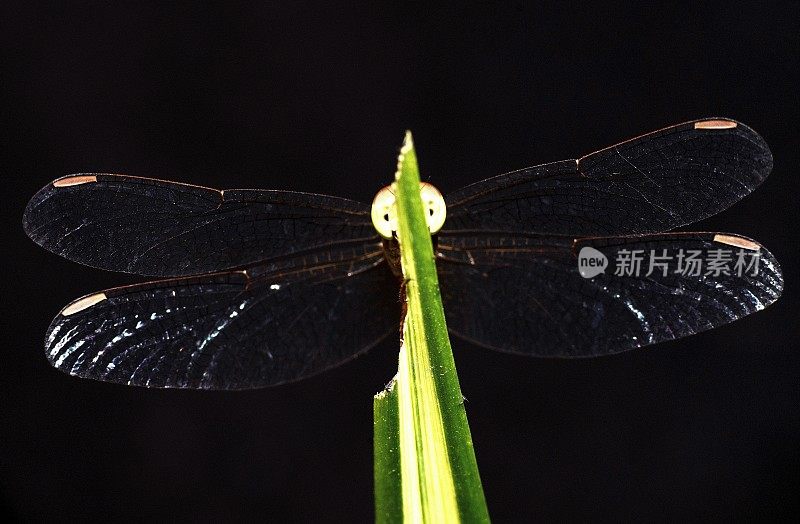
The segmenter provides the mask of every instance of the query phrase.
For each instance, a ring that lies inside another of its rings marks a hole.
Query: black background
[[[4,509],[20,519],[59,518],[230,520],[267,517],[293,521],[372,520],[372,397],[396,371],[396,341],[387,341],[362,358],[326,374],[286,387],[238,393],[146,390],[73,379],[50,368],[41,350],[44,331],[57,310],[76,296],[136,279],[76,266],[44,251],[25,238],[20,221],[26,200],[51,179],[74,172],[101,171],[159,177],[221,188],[259,187],[327,193],[367,201],[391,178],[404,129],[414,131],[423,175],[445,192],[507,170],[576,156],[658,127],[701,116],[730,116],[761,132],[774,153],[775,170],[759,190],[731,209],[691,228],[737,232],[762,241],[784,266],[785,295],[768,310],[712,332],[613,357],[579,361],[536,360],[494,353],[454,339],[454,349],[490,512],[497,522],[573,518],[597,520],[713,520],[797,517],[800,491],[797,214],[800,136],[798,131],[799,3],[735,6],[729,3],[607,9],[523,7],[524,3],[435,10],[402,2],[333,8],[295,2],[205,6],[177,2],[161,8],[141,2],[44,4],[5,2],[1,9],[2,78],[3,308],[0,492]]]

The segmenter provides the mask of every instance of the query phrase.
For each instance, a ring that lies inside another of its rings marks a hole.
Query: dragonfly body
[[[78,174],[54,181],[34,196],[25,211],[24,230],[39,245],[69,259],[98,268],[156,277],[160,280],[93,293],[71,303],[54,318],[45,340],[46,354],[55,367],[77,376],[151,387],[239,389],[274,385],[316,374],[353,358],[396,330],[401,313],[399,247],[391,232],[376,224],[376,207],[332,196],[264,190],[221,190],[122,175]],[[755,241],[734,234],[671,232],[724,210],[759,186],[772,168],[772,157],[764,141],[750,128],[729,119],[711,118],[672,126],[575,159],[535,166],[481,181],[434,200],[422,194],[430,213],[442,295],[450,332],[479,345],[518,354],[564,358],[606,355],[688,335],[718,326],[764,308],[779,297],[783,282],[777,260]],[[590,277],[578,267],[583,253],[592,253],[599,266]],[[696,272],[699,257],[708,258],[708,266]],[[644,252],[652,255],[648,262],[635,258]],[[382,207],[377,216],[392,220]],[[679,265],[667,267],[667,257]]]
[[[384,239],[382,243],[384,256],[390,269],[395,276],[402,280],[402,269],[400,259],[400,249],[399,242],[394,237],[389,239]],[[435,244],[435,235],[433,238]]]

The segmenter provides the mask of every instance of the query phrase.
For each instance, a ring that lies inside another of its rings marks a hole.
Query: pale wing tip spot
[[[76,176],[70,176],[59,179],[54,181],[53,184],[54,187],[65,187],[84,184],[89,183],[93,183],[97,181],[97,177],[94,175],[78,175]]]
[[[759,251],[761,246],[757,243],[741,237],[729,235],[716,234],[712,241],[737,247],[754,251]]]
[[[721,119],[715,119],[713,120],[708,120],[696,122],[694,124],[694,129],[704,129],[715,130],[736,128],[738,124],[734,121]]]
[[[77,300],[66,307],[62,310],[61,315],[66,317],[84,310],[94,305],[107,299],[106,295],[103,293],[95,293],[97,294],[90,295]]]

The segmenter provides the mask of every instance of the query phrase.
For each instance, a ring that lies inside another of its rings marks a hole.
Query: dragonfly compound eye
[[[422,181],[420,188],[423,205],[426,211],[426,218],[429,229],[432,234],[437,233],[442,227],[446,218],[446,209],[445,202],[441,193],[432,185]]]
[[[394,232],[398,229],[397,221],[396,201],[393,186],[386,186],[377,193],[372,203],[371,216],[373,224],[380,235],[385,238],[392,238]]]
[[[393,186],[388,186],[381,189],[376,195],[372,203],[371,216],[373,224],[380,235],[385,238],[392,238],[393,233],[397,231],[398,223],[395,194]],[[445,202],[441,194],[433,185],[423,182],[420,186],[420,191],[429,231],[433,234],[439,231],[444,223],[446,216]]]

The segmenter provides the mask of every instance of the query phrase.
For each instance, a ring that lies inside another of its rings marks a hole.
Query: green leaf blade
[[[489,522],[488,515],[447,330],[439,288],[432,242],[420,193],[420,181],[416,156],[411,136],[408,132],[399,158],[395,192],[397,200],[398,232],[407,303],[398,373],[394,386],[397,397],[397,440],[400,458],[400,485],[395,489],[402,494],[402,519],[406,521],[441,522]],[[380,510],[377,506],[393,499],[378,498],[378,486],[386,486],[388,482],[378,465],[387,459],[377,454],[387,452],[376,431],[376,516]],[[376,425],[380,423],[376,409]]]
[[[398,397],[393,380],[387,388],[376,395],[373,400],[375,457],[374,462],[375,496],[375,522],[380,523],[398,522],[403,513],[402,504],[402,491],[397,487],[401,485],[401,471],[399,443]]]

